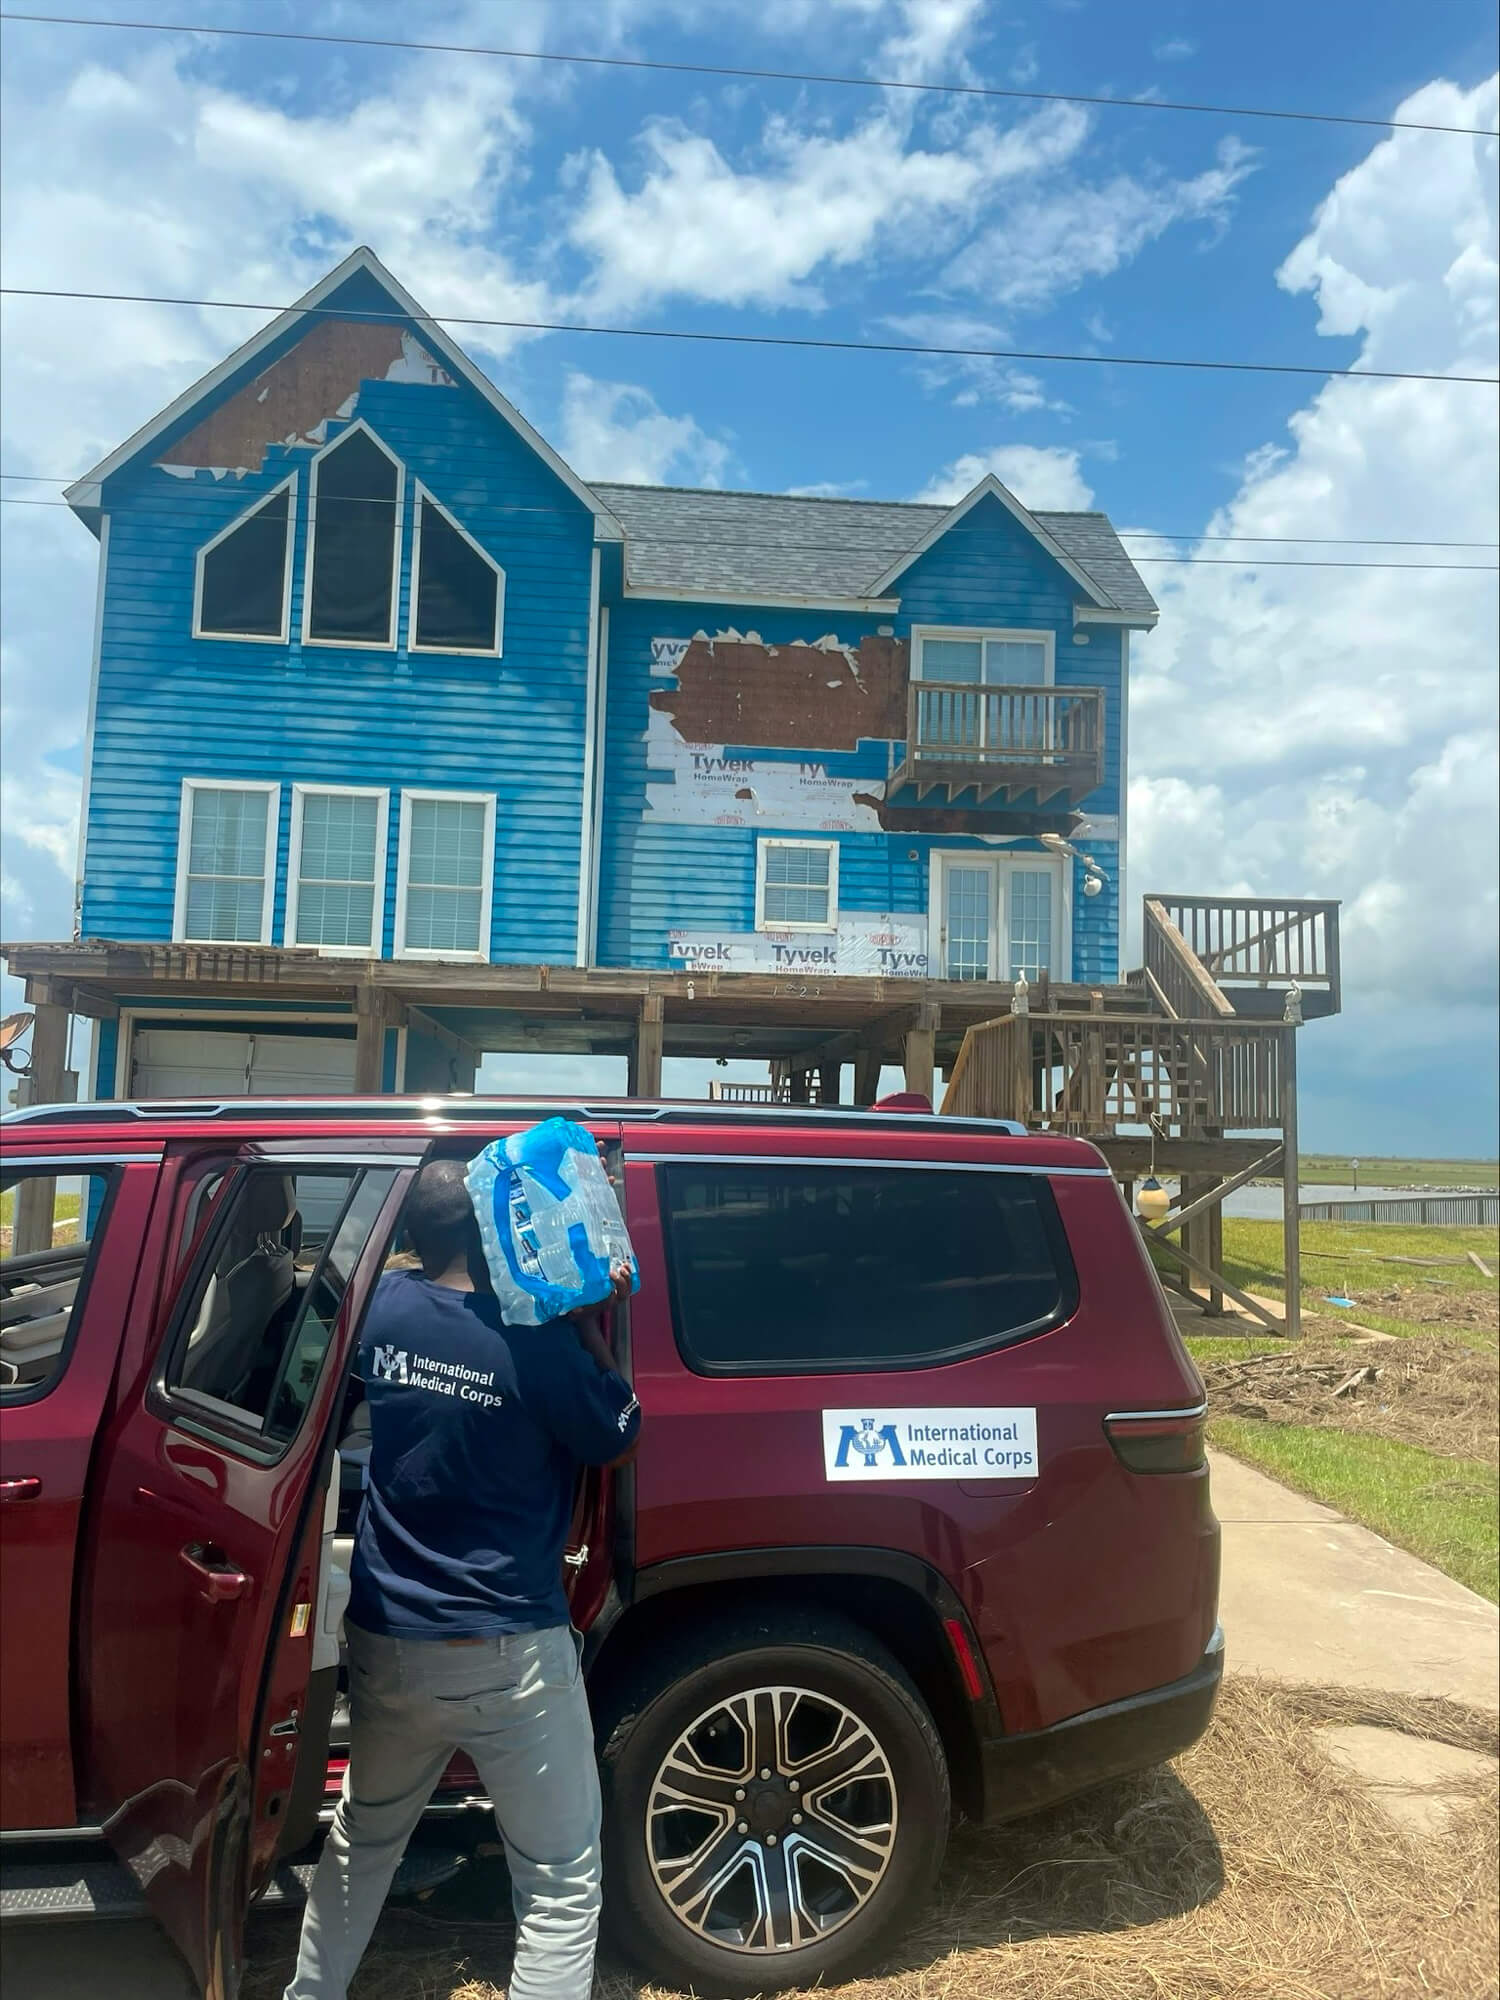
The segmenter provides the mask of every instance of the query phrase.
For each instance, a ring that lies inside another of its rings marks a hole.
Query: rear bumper
[[[982,1821],[989,1825],[1022,1816],[1113,1778],[1149,1768],[1184,1751],[1205,1732],[1213,1711],[1223,1674],[1224,1648],[1222,1629],[1218,1627],[1198,1667],[1178,1681],[1078,1715],[1043,1730],[1020,1735],[993,1737],[981,1743]]]

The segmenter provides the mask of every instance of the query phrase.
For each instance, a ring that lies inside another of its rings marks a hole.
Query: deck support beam
[[[1301,1337],[1300,1288],[1300,1205],[1296,1027],[1287,1025],[1282,1032],[1281,1065],[1281,1094],[1283,1145],[1282,1178],[1286,1333],[1291,1339]]]
[[[854,1101],[857,1106],[868,1107],[875,1103],[879,1095],[880,1074],[883,1066],[884,1054],[880,1048],[865,1047],[856,1055],[854,1074]]]
[[[386,1030],[406,1024],[405,1006],[389,991],[372,983],[363,983],[355,989],[356,1046],[354,1093],[363,1096],[380,1095],[384,1089]]]
[[[642,996],[628,1063],[627,1093],[633,1098],[655,1098],[661,1096],[663,1050],[664,996],[659,992],[649,992]]]
[[[28,1105],[48,1105],[67,1101],[66,1069],[69,1011],[61,991],[45,980],[27,981],[26,998],[33,1011],[30,1064],[24,1096]],[[56,1178],[30,1176],[16,1190],[13,1253],[20,1256],[48,1249],[52,1246],[56,1193]]]
[[[907,1092],[933,1098],[935,1071],[935,1045],[941,1010],[936,1003],[923,1003],[918,1007],[916,1019],[906,1032],[904,1043],[905,1088]]]

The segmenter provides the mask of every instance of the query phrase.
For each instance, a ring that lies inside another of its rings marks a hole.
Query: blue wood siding
[[[1121,643],[1115,628],[1090,628],[1087,645],[1074,645],[1073,607],[1082,591],[997,501],[986,497],[898,581],[902,609],[894,616],[614,597],[610,619],[597,959],[603,965],[654,967],[668,964],[668,932],[691,928],[748,934],[754,926],[757,839],[767,835],[838,840],[840,914],[926,915],[933,850],[993,849],[974,837],[878,832],[823,834],[767,816],[753,827],[677,823],[648,817],[647,787],[668,775],[651,768],[647,734],[650,692],[673,684],[652,673],[652,641],[754,632],[773,647],[832,634],[851,647],[884,626],[909,643],[913,626],[991,626],[1054,632],[1056,684],[1104,689],[1105,782],[1081,807],[1085,814],[1114,816],[1118,811]],[[1108,877],[1098,897],[1082,896],[1082,869],[1072,863],[1072,971],[1078,980],[1113,981],[1118,975],[1119,923],[1116,843],[1083,835],[1079,840]],[[869,777],[872,792],[880,791],[888,763],[888,745],[871,741],[824,760],[830,769]],[[725,746],[727,756],[773,762],[816,754],[742,744]],[[1018,859],[1046,851],[1029,841],[998,851]],[[997,805],[991,818],[995,834],[1006,833],[1007,812]]]
[[[401,787],[495,793],[497,802],[491,958],[572,963],[575,953],[593,516],[470,388],[366,380],[348,420],[362,417],[406,466],[397,644],[393,651],[300,644],[312,448],[270,451],[259,473],[181,478],[155,466],[126,469],[104,495],[111,525],[89,807],[83,925],[87,937],[166,940],[172,931],[181,783],[185,776],[281,782],[273,943],[283,942],[292,783],[388,786],[391,799],[383,953],[392,952]],[[295,468],[298,475],[290,642],[286,646],[191,638],[195,552]],[[507,572],[502,659],[407,651],[414,484],[420,479]]]

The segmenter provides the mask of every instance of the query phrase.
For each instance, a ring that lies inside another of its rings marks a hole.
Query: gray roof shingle
[[[837,599],[870,596],[874,582],[947,516],[950,509],[933,505],[591,482],[593,491],[620,521],[626,533],[628,579],[633,588],[704,592],[743,597],[750,603],[783,596]],[[1158,609],[1105,514],[1098,512],[1034,512],[1034,517],[1090,578],[1114,610],[1150,617]]]

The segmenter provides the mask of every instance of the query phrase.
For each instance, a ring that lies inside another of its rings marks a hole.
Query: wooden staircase
[[[1127,990],[1144,1004],[1065,1013],[1017,993],[1010,1012],[966,1031],[940,1108],[947,1114],[1015,1118],[1031,1129],[1071,1133],[1097,1144],[1128,1188],[1145,1168],[1184,1177],[1177,1207],[1148,1233],[1188,1269],[1207,1277],[1211,1302],[1226,1292],[1279,1331],[1297,1332],[1296,1035],[1304,1019],[1340,1011],[1337,902],[1157,896],[1144,899],[1142,966],[1127,977]],[[1221,1274],[1222,1199],[1255,1174],[1282,1174],[1288,1309],[1283,1323],[1230,1284]],[[1185,1224],[1183,1243],[1170,1239]]]

